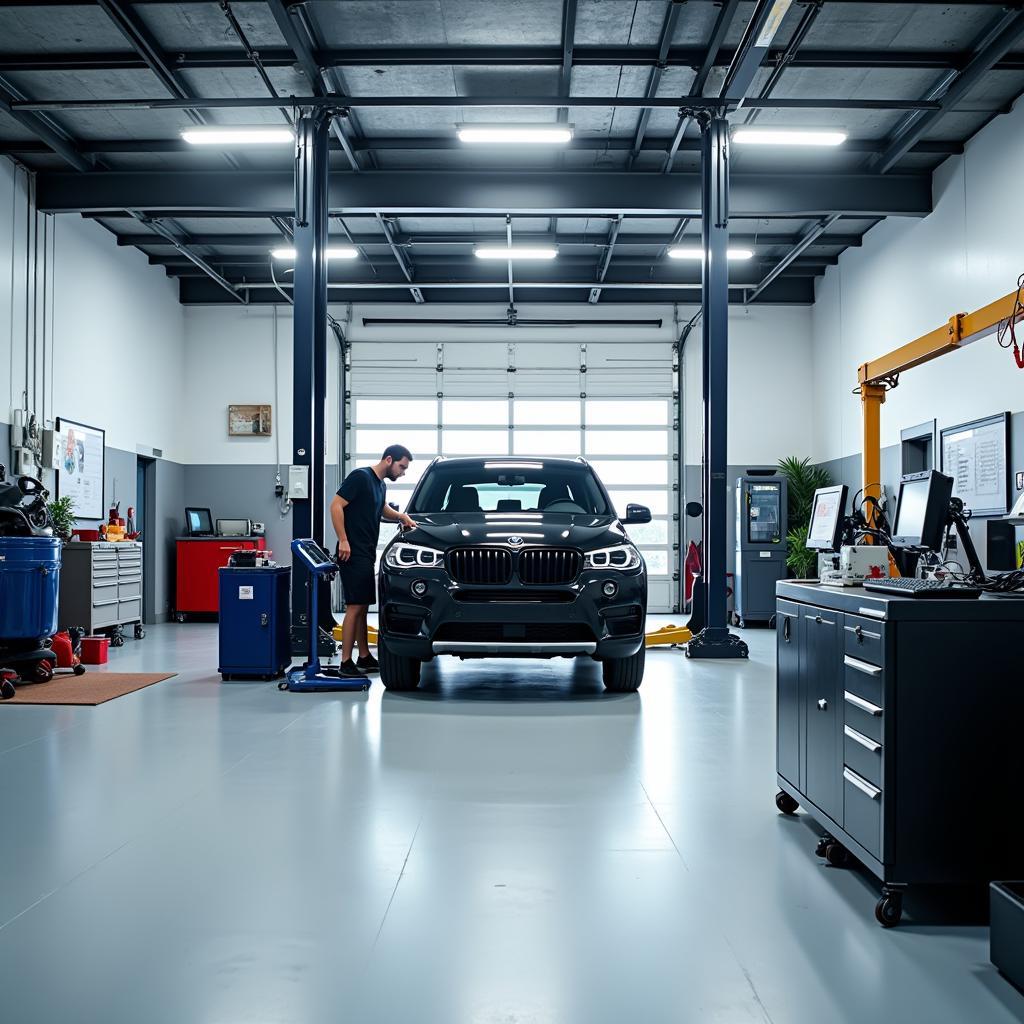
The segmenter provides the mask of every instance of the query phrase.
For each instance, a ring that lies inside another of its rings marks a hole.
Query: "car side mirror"
[[[628,503],[626,515],[622,522],[625,524],[642,524],[651,522],[651,512],[649,508],[640,504]]]

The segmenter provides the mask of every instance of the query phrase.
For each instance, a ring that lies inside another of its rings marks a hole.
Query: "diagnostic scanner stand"
[[[368,689],[368,681],[341,677],[337,669],[322,666],[319,657],[317,632],[319,628],[318,603],[319,579],[330,580],[338,572],[338,567],[329,554],[312,538],[294,539],[291,544],[293,555],[304,563],[311,575],[308,619],[310,634],[309,645],[310,659],[304,667],[289,670],[285,680],[278,684],[278,689],[296,692],[360,691]]]

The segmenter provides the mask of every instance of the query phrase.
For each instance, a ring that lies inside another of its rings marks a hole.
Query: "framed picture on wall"
[[[74,514],[76,519],[101,520],[106,516],[104,487],[105,475],[105,430],[64,418],[57,418],[56,429],[60,439],[60,457],[56,475],[56,497],[71,496],[74,501]]]
[[[1010,506],[1010,479],[1008,457],[1010,442],[1010,414],[1006,412],[941,429],[941,448],[942,472],[954,478],[953,494],[963,500],[965,506],[976,516],[1006,515]]]
[[[255,405],[228,405],[228,430],[229,436],[251,436],[266,437],[272,435],[272,408],[270,404]]]

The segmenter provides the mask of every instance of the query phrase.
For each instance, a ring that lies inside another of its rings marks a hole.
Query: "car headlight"
[[[442,551],[424,546],[407,543],[396,543],[387,549],[385,556],[385,563],[390,567],[399,569],[408,568],[426,568],[437,567],[443,563],[444,555]]]
[[[642,563],[642,559],[638,550],[632,544],[623,544],[586,552],[584,558],[584,569],[606,569],[629,570],[638,568]]]

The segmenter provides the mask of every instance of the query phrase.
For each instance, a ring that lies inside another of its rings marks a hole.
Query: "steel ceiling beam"
[[[410,292],[415,302],[420,303],[425,302],[422,293],[414,283],[414,273],[402,249],[395,243],[390,225],[379,212],[376,218],[386,241],[403,276],[410,285]]]
[[[441,46],[435,47],[395,47],[325,48],[315,54],[318,67],[441,66],[494,66],[545,67],[562,65],[562,53],[559,47],[514,47]],[[970,61],[971,52],[879,49],[820,49],[808,49],[793,59],[792,67],[823,69],[881,70],[888,69],[961,69]],[[0,71],[101,71],[143,69],[148,65],[136,54],[118,51],[1,54]],[[660,63],[656,46],[580,46],[573,47],[573,66],[652,67]],[[177,70],[249,68],[251,62],[235,50],[209,50],[179,52],[172,60]],[[663,62],[669,67],[701,68],[705,61],[705,47],[672,47]],[[286,68],[295,65],[295,56],[284,48],[260,48],[261,63],[270,68]],[[1024,54],[1009,54],[994,65],[994,70],[1024,71]],[[728,67],[736,51],[723,47],[709,67]],[[771,48],[767,61],[775,60],[785,48]]]
[[[619,237],[623,219],[620,214],[612,224],[606,246],[606,250],[598,272],[598,281],[602,283],[605,279],[614,254],[614,248]],[[596,287],[591,290],[588,301],[594,305],[599,301],[601,293],[601,287]]]
[[[561,62],[559,94],[564,97],[569,97],[571,93],[571,81],[575,42],[575,34],[578,5],[578,0],[563,0],[562,24],[561,33]],[[563,123],[568,120],[568,108],[563,107],[559,109],[558,120]]]
[[[758,0],[744,31],[741,41],[726,73],[720,97],[728,102],[745,103],[747,95],[770,47],[771,42],[789,11],[791,0]]]
[[[392,229],[392,241],[399,247],[435,246],[450,247],[483,244],[503,244],[506,240],[506,233],[492,232],[445,234],[403,234]],[[253,235],[193,232],[188,236],[191,243],[199,246],[243,248],[266,251],[279,243],[278,235],[271,234]],[[580,234],[523,232],[517,234],[517,240],[523,245],[552,245],[604,249],[609,245],[608,236],[601,237],[594,234]],[[659,234],[621,233],[616,236],[616,248],[620,250],[641,247],[664,248],[678,243],[678,233],[667,235]],[[731,235],[732,244],[748,247],[793,247],[801,236],[792,234]],[[357,247],[382,246],[388,243],[378,235],[358,234],[331,238],[330,242],[346,243]],[[822,236],[815,244],[839,248],[862,245],[862,236],[853,234]],[[119,246],[150,246],[161,243],[149,235],[119,233],[116,237]]]
[[[266,0],[267,5],[288,47],[318,100],[329,99],[327,89],[323,81],[321,69],[313,54],[312,44],[304,28],[297,25],[290,13],[290,8],[281,0]],[[361,170],[361,165],[346,136],[343,127],[335,117],[331,119],[331,130],[347,157],[353,170],[357,172]],[[294,103],[294,97],[288,100]]]
[[[749,301],[755,300],[773,281],[787,270],[808,247],[839,218],[830,215],[809,228],[798,242],[761,281],[749,294]]]
[[[718,61],[723,41],[733,21],[739,5],[739,0],[724,0],[719,11],[703,61],[691,86],[686,102],[691,103],[702,97],[711,71]],[[676,128],[669,145],[667,158],[662,170],[662,174],[668,174],[672,169],[675,157],[691,119],[681,112]]]
[[[645,97],[652,98],[657,95],[663,73],[668,66],[666,62],[669,49],[676,30],[680,14],[683,8],[683,0],[670,0],[662,26],[658,48],[658,59],[649,76],[645,92]],[[628,164],[630,169],[640,153],[652,111],[646,107],[641,113],[632,144]]]
[[[291,96],[284,99],[291,105],[304,108],[385,109],[432,108],[442,109],[463,108],[557,108],[674,109],[681,105],[712,110],[725,106],[736,107],[739,102],[703,97],[689,97],[682,101],[674,97],[587,96],[557,97],[529,97],[506,95],[472,97],[420,95],[342,97],[327,95]],[[35,112],[90,110],[258,109],[280,106],[282,98],[264,97],[210,97],[185,100],[140,97],[109,99],[78,99],[70,98],[14,102],[12,108]],[[815,110],[939,110],[939,103],[922,100],[863,98],[771,98],[743,101],[743,106],[749,108]],[[988,107],[970,109],[985,112],[1004,109]]]
[[[141,223],[145,224],[160,235],[193,264],[207,277],[227,292],[237,301],[242,303],[246,303],[246,296],[238,292],[233,284],[226,279],[220,272],[215,269],[202,257],[197,254],[170,227],[158,220],[151,219],[132,211]]]
[[[953,109],[968,92],[976,86],[982,77],[1024,37],[1024,10],[1007,8],[979,41],[974,55],[968,64],[946,89],[938,103],[938,109],[912,120],[905,121],[890,140],[887,149],[871,161],[872,168],[882,172],[890,170],[924,134],[928,132],[943,115]]]
[[[84,154],[148,153],[195,153],[194,147],[178,139],[128,139],[78,140],[77,149]],[[465,152],[466,148],[457,138],[446,136],[403,137],[367,137],[349,140],[354,151],[407,151],[412,150]],[[612,152],[629,151],[633,146],[633,139],[604,137],[586,138],[575,137],[565,146],[565,150]],[[918,140],[911,149],[911,153],[942,156],[961,154],[964,150],[964,143],[953,140]],[[49,146],[34,140],[0,140],[0,154],[32,155],[51,151]],[[843,144],[842,153],[880,153],[887,145],[887,140],[850,139]],[[642,151],[666,153],[672,143],[672,138],[646,135],[642,142]],[[687,138],[680,141],[676,151],[699,152],[699,139]],[[341,146],[333,139],[331,150],[341,152]],[[285,158],[291,160],[290,151]]]
[[[337,171],[331,175],[331,210],[333,214],[444,215],[449,212],[496,216],[613,215],[699,216],[701,208],[699,176],[612,172],[502,172],[380,171],[357,174]],[[291,215],[294,198],[294,180],[289,172],[143,172],[103,171],[84,176],[62,172],[38,172],[38,207],[45,212],[117,211],[129,208],[150,211],[203,211],[254,212],[256,216]],[[732,218],[808,217],[837,213],[849,216],[926,215],[932,208],[930,173],[887,176],[867,174],[734,174],[731,196]]]
[[[77,144],[61,127],[51,120],[43,116],[16,110],[12,104],[24,98],[22,93],[10,82],[0,76],[0,111],[15,120],[39,139],[47,149],[57,154],[78,171],[92,171],[96,165],[94,160],[85,155],[78,149]]]
[[[558,46],[438,46],[322,48],[314,53],[316,67],[463,66],[563,67],[564,49]],[[792,60],[791,67],[826,69],[958,69],[965,67],[973,54],[969,51],[816,48],[804,50]],[[659,47],[634,45],[609,46],[575,45],[572,54],[573,66],[650,67],[663,63],[669,67],[689,67],[696,71],[707,63],[708,73],[714,67],[729,67],[736,50],[720,46],[712,62],[706,62],[707,47],[671,46],[663,61],[659,59]],[[76,51],[0,54],[0,71],[100,71],[145,69],[148,65],[137,53],[125,51]],[[204,69],[243,69],[251,66],[251,60],[236,49],[183,50],[168,58],[175,70]],[[260,63],[269,68],[289,68],[296,64],[296,56],[286,47],[259,47]],[[1024,71],[1024,54],[1009,54],[993,65],[994,70]],[[768,51],[767,62],[777,61],[787,48],[775,46]]]

